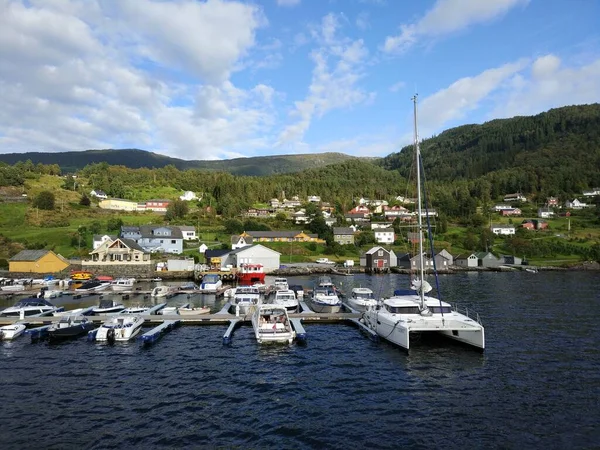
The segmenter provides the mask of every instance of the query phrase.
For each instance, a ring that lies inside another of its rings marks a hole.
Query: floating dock
[[[223,337],[223,345],[227,345],[231,344],[232,338],[233,333],[238,326],[241,325],[242,321],[241,319],[230,319],[230,324],[228,328]]]
[[[307,335],[305,330],[301,322],[303,320],[300,318],[290,318],[290,322],[296,333],[296,340],[301,343],[305,343],[307,339]]]
[[[178,326],[182,322],[179,320],[166,320],[162,323],[151,330],[143,334],[140,338],[141,342],[145,345],[149,345],[153,344],[157,341],[166,333]]]
[[[30,335],[31,337],[31,341],[34,342],[48,337],[48,330],[50,327],[50,325],[44,325],[46,326],[35,327],[37,328],[26,329],[25,333]]]

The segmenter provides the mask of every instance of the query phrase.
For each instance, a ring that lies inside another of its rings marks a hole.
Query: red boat
[[[237,272],[238,283],[243,284],[247,284],[251,285],[257,283],[264,283],[265,277],[264,269],[262,264],[242,263]]]

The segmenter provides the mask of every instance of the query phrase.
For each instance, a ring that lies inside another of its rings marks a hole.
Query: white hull
[[[18,285],[12,285],[4,286],[0,287],[0,290],[7,292],[13,292],[24,291],[25,289],[24,285],[20,284],[16,284]]]
[[[171,286],[167,286],[161,285],[163,286],[158,286],[153,289],[150,296],[159,298],[172,296],[176,294],[177,291],[175,287]]]
[[[26,328],[25,324],[11,324],[13,325],[8,325],[0,327],[0,340],[11,340],[17,338],[25,332]]]
[[[96,340],[101,341],[106,341],[110,340],[111,330],[114,330],[114,341],[128,341],[132,339],[140,333],[144,320],[141,316],[133,315],[126,315],[122,316],[116,316],[106,321],[98,330],[96,336]]]
[[[177,312],[181,315],[198,315],[209,314],[210,312],[210,308],[208,307],[199,307],[195,308],[179,308]]]
[[[332,305],[317,303],[313,302],[311,302],[311,306],[314,312],[319,313],[337,313],[341,310],[341,305]]]
[[[369,307],[373,307],[377,304],[375,300],[364,300],[360,299],[348,298],[347,301],[350,307],[357,311],[362,312],[366,311]]]
[[[258,344],[279,343],[291,344],[295,337],[295,332],[292,327],[287,314],[287,310],[278,305],[258,305],[254,311],[252,318],[252,323]]]

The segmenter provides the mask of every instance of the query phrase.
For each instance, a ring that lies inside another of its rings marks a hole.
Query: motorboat
[[[179,290],[184,291],[198,291],[201,289],[200,288],[196,283],[192,282],[187,282],[189,283],[185,283],[180,286],[179,285]]]
[[[160,285],[155,287],[154,287],[151,292],[151,296],[154,297],[160,298],[164,297],[169,298],[177,294],[177,288],[173,286],[164,285]]]
[[[265,277],[264,268],[262,264],[243,263],[239,266],[236,276],[239,284],[243,284],[245,285],[259,283],[264,283]]]
[[[235,287],[232,288],[226,289],[223,294],[225,298],[233,298],[236,292],[237,287],[236,289]]]
[[[299,285],[292,285],[288,288],[291,290],[296,294],[296,298],[299,300],[304,298],[304,290],[303,286]]]
[[[291,344],[295,338],[296,334],[290,322],[287,310],[284,306],[277,304],[264,304],[261,303],[253,308],[252,323],[256,339],[259,344],[268,343],[284,343]]]
[[[260,292],[257,287],[249,286],[238,286],[231,302],[233,308],[235,309],[236,315],[246,315],[252,305],[257,305],[259,301],[261,296]]]
[[[47,300],[42,298],[38,298],[30,297],[31,298],[22,299],[14,305],[1,311],[0,312],[0,317],[18,317],[23,316],[23,317],[46,316],[54,314],[52,313],[65,309],[61,307],[58,308]]]
[[[287,278],[277,277],[274,281],[273,285],[275,290],[289,290],[289,286]]]
[[[178,310],[181,308],[191,309],[190,307],[190,303],[186,303],[186,304],[178,306],[166,306],[158,310],[157,314],[162,315],[175,315],[179,314]]]
[[[91,280],[85,282],[79,287],[75,289],[75,293],[89,293],[102,291],[106,289],[111,285],[110,281]]]
[[[22,323],[17,323],[13,324],[7,325],[0,327],[0,340],[11,340],[16,338],[23,334],[26,330],[26,325]]]
[[[369,307],[373,307],[377,305],[377,301],[374,297],[372,289],[361,287],[356,287],[352,289],[351,294],[347,301],[350,307],[360,312],[366,311]]]
[[[178,314],[183,315],[198,315],[209,314],[210,312],[210,307],[206,306],[198,307],[193,307],[187,306],[189,307],[182,307],[178,308]]]
[[[432,285],[425,279],[424,234],[431,235],[431,230],[423,225],[423,217],[428,217],[428,210],[423,211],[423,194],[421,184],[421,158],[417,125],[417,96],[413,99],[414,107],[414,137],[417,207],[417,225],[416,232],[418,248],[416,254],[421,256],[418,260],[418,270],[411,277],[410,289],[394,292],[394,296],[379,301],[377,306],[368,308],[363,314],[361,320],[366,327],[384,339],[408,351],[411,347],[411,335],[433,333],[447,337],[482,350],[485,348],[485,337],[484,328],[477,314],[451,305],[427,294],[433,290]],[[437,277],[435,269],[433,273]]]
[[[70,275],[71,280],[76,281],[85,281],[92,280],[94,274],[88,271],[72,271]]]
[[[41,297],[45,298],[46,299],[51,299],[60,297],[64,294],[64,290],[51,290],[48,289],[41,291]]]
[[[311,306],[314,311],[318,313],[336,313],[340,311],[342,304],[342,302],[338,296],[333,286],[324,286],[316,285],[313,290],[311,301]]]
[[[77,337],[87,333],[94,328],[93,322],[86,316],[74,314],[63,315],[60,320],[49,327],[48,334],[50,340],[57,340]]]
[[[111,282],[110,287],[111,291],[120,292],[132,290],[137,280],[134,278],[117,278]]]
[[[124,305],[115,300],[107,299],[103,299],[99,301],[99,305],[92,310],[93,314],[105,314],[116,313],[121,311],[125,309]]]
[[[280,305],[287,309],[285,310],[296,312],[299,307],[299,302],[294,291],[288,289],[286,290],[277,290],[274,295],[273,304]]]
[[[220,275],[214,274],[205,274],[202,279],[200,287],[200,291],[208,293],[216,293],[222,286],[222,281],[219,276]]]
[[[147,314],[150,308],[149,306],[138,305],[136,306],[127,307],[120,312],[120,314]]]
[[[106,320],[96,333],[96,340],[101,341],[115,342],[116,341],[127,341],[134,338],[141,330],[145,320],[141,315],[132,315],[119,315],[113,316]]]
[[[9,285],[4,285],[0,287],[0,290],[4,292],[15,292],[24,291],[26,287],[22,284],[7,284]]]
[[[94,314],[93,311],[94,307],[86,307],[84,308],[78,308],[71,310],[61,311],[55,312],[51,315],[56,316],[79,315],[83,315],[85,316]]]

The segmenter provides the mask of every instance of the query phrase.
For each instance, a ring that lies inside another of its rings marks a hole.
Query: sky
[[[217,160],[244,157],[307,153],[339,152],[355,156],[383,157],[412,142],[412,95],[419,94],[419,138],[428,138],[454,126],[542,112],[554,107],[600,102],[600,1],[591,0],[169,0],[0,0],[0,153],[77,151],[90,149],[137,148],[187,160]]]

